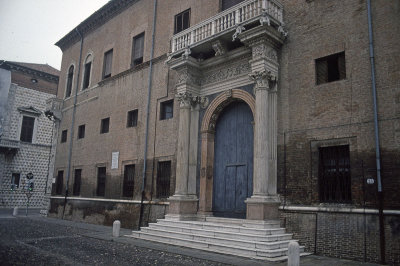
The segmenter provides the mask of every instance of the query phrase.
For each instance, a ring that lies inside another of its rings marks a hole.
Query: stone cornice
[[[82,35],[86,35],[92,31],[98,28],[119,14],[127,8],[140,0],[110,0],[108,3],[98,10],[85,20],[76,27]],[[74,29],[71,31],[56,43],[54,44],[57,46],[63,51],[81,39],[75,29]]]

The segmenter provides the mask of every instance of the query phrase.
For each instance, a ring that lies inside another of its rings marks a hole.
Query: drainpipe
[[[145,140],[144,153],[144,162],[142,176],[141,197],[139,218],[138,229],[139,231],[142,221],[144,208],[143,203],[145,191],[146,174],[147,168],[147,148],[148,142],[149,124],[150,106],[151,94],[152,80],[152,76],[153,62],[152,62],[154,54],[155,29],[156,23],[156,16],[157,0],[154,0],[153,18],[152,37],[150,60],[148,84],[148,96],[147,100],[146,123]]]
[[[381,179],[380,153],[380,145],[379,136],[377,102],[376,84],[375,75],[374,50],[373,45],[372,19],[371,16],[371,4],[370,0],[367,0],[368,27],[369,33],[369,39],[370,59],[371,69],[372,91],[374,111],[374,127],[375,135],[376,157],[376,166],[377,176],[378,194],[379,216],[380,245],[381,263],[385,265],[385,244],[384,227],[383,204],[383,195]]]
[[[65,209],[66,207],[69,188],[69,183],[71,168],[72,149],[73,143],[74,129],[77,100],[77,96],[78,92],[79,82],[81,67],[81,63],[83,44],[83,37],[79,30],[78,31],[78,27],[74,28],[78,34],[80,38],[80,51],[78,64],[77,81],[76,79],[75,95],[73,109],[72,120],[70,130],[70,140],[68,154],[68,160],[66,178],[66,185],[64,203],[62,218],[63,219],[64,219]]]

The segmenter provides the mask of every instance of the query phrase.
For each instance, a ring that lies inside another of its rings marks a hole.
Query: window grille
[[[98,167],[97,190],[97,196],[105,196],[105,192],[106,174],[106,167]]]
[[[351,185],[350,166],[349,145],[342,145],[344,146],[320,147],[319,150],[320,159],[319,162],[319,196],[321,202],[336,203],[346,203],[351,202]]]
[[[132,110],[128,112],[127,119],[127,127],[135,127],[137,126],[138,114],[138,110],[136,109],[134,110]]]
[[[126,165],[125,167],[123,185],[123,197],[128,197],[132,198],[133,197],[134,185],[135,166],[134,164],[133,164],[131,165]]]
[[[346,78],[345,57],[345,52],[340,52],[342,53],[335,54],[321,58],[315,60],[316,72],[316,83],[317,85],[338,80],[344,79]]]
[[[63,130],[61,136],[61,143],[65,143],[67,140],[67,130]]]
[[[157,175],[157,198],[165,198],[169,197],[170,191],[170,187],[171,167],[171,161],[166,161],[162,162],[158,162]]]
[[[11,184],[14,189],[19,188],[20,180],[20,173],[12,173]]]
[[[169,119],[173,117],[173,100],[168,100],[170,101],[162,102],[160,105],[160,120],[164,120]]]
[[[75,196],[79,196],[80,194],[81,181],[81,177],[82,169],[75,169],[74,180],[73,191],[73,195]]]
[[[62,194],[63,184],[63,171],[58,171],[58,173],[56,183],[56,193],[57,195],[61,195]]]
[[[110,118],[105,118],[101,120],[101,127],[100,132],[101,134],[106,133],[110,132],[109,131],[109,128]]]
[[[80,125],[78,128],[78,139],[81,139],[85,137],[85,125]]]
[[[24,142],[32,142],[35,119],[36,118],[25,116],[23,116],[22,124],[21,129],[20,140]]]

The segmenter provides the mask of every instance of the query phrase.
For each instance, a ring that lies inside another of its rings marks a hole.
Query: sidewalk
[[[131,246],[171,253],[224,264],[233,265],[252,265],[256,266],[260,265],[287,265],[287,261],[281,262],[270,262],[225,255],[221,254],[181,247],[163,244],[126,237],[125,236],[131,234],[132,230],[121,228],[120,237],[112,237],[112,227],[108,226],[96,225],[59,219],[42,217],[39,213],[40,209],[33,209],[28,211],[28,217],[25,216],[25,211],[20,209],[17,217],[12,217],[12,209],[0,209],[0,219],[4,218],[11,219],[30,219],[39,222],[45,222],[64,227],[71,227],[85,230],[85,232],[81,235],[87,238],[113,242]],[[301,257],[301,265],[324,265],[328,266],[345,265],[378,265],[376,264],[364,263],[355,261],[318,256],[314,255]]]

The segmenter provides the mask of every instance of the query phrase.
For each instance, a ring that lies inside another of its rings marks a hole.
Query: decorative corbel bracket
[[[191,53],[190,45],[189,47],[188,45],[185,49],[183,55],[182,53],[182,58],[184,59],[188,59]]]
[[[215,52],[215,56],[222,55],[226,53],[226,49],[223,45],[220,40],[216,40],[216,41],[212,43],[212,48],[213,48]]]
[[[282,36],[286,38],[288,35],[288,31],[285,30],[285,25],[282,21],[281,25],[279,25],[278,29],[278,33],[279,31],[282,35]]]
[[[259,21],[261,22],[259,23],[263,26],[266,25],[271,26],[271,22],[269,18],[268,13],[266,9],[263,9],[261,14],[262,14]]]
[[[236,28],[235,32],[232,37],[232,41],[235,41],[241,33],[245,30],[246,30],[244,26],[240,25]]]

